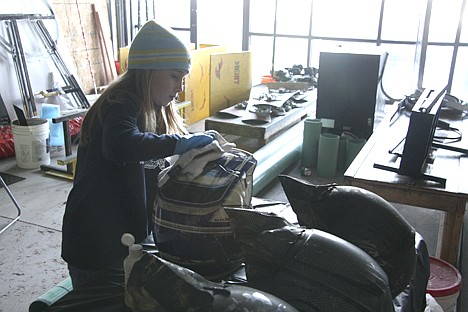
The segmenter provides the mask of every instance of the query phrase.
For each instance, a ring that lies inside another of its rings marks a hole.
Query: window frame
[[[459,18],[458,26],[454,42],[453,43],[429,41],[428,38],[432,5],[433,0],[427,0],[426,9],[424,13],[424,19],[420,20],[424,31],[420,33],[422,37],[414,41],[400,40],[388,40],[382,39],[382,31],[385,6],[385,0],[381,0],[380,14],[379,18],[377,36],[375,39],[346,38],[334,37],[316,36],[312,35],[312,17],[314,0],[310,0],[311,4],[309,32],[308,36],[299,35],[295,36],[276,33],[276,25],[272,34],[247,31],[243,31],[249,36],[243,39],[243,44],[244,50],[248,50],[248,43],[252,36],[269,36],[273,37],[273,49],[272,70],[275,66],[275,46],[276,38],[282,37],[293,38],[303,38],[308,40],[308,48],[307,67],[311,67],[311,56],[313,52],[313,40],[337,41],[359,43],[374,43],[377,47],[383,44],[400,45],[414,45],[416,49],[420,50],[418,63],[419,65],[417,76],[417,81],[416,85],[418,89],[422,89],[423,87],[427,51],[430,46],[448,46],[453,47],[453,52],[450,64],[449,75],[447,85],[447,92],[450,93],[452,88],[456,65],[457,58],[460,47],[468,47],[468,43],[461,42],[462,23],[465,13],[467,0],[462,0],[462,6]],[[250,0],[244,0],[244,15],[251,18],[250,7]],[[274,23],[276,23],[278,11],[276,11],[278,0],[274,0],[275,8],[275,12]],[[245,28],[249,29],[248,20],[244,25]]]
[[[382,31],[385,8],[385,0],[381,0],[377,34],[376,38],[372,39],[330,37],[322,36],[314,36],[312,30],[312,16],[314,8],[314,0],[310,0],[310,18],[308,35],[287,35],[277,33],[276,28],[278,0],[270,1],[275,6],[274,27],[272,33],[263,33],[250,31],[250,21],[252,17],[251,6],[251,1],[257,0],[243,0],[242,33],[242,51],[250,50],[250,43],[252,38],[256,36],[270,37],[273,39],[272,54],[272,71],[275,65],[276,53],[276,42],[277,38],[298,38],[307,40],[307,67],[311,67],[312,58],[314,51],[314,40],[356,43],[371,43],[378,47],[385,45],[414,45],[415,49],[415,54],[420,58],[415,62],[420,64],[417,71],[415,87],[419,89],[423,88],[427,51],[429,47],[442,46],[450,46],[453,50],[447,84],[447,92],[450,93],[454,82],[457,58],[461,47],[468,47],[468,42],[461,42],[462,26],[463,17],[468,14],[465,13],[468,0],[462,0],[462,5],[455,38],[454,43],[440,42],[432,42],[428,40],[430,20],[433,0],[427,0],[425,7],[425,12],[422,12],[423,18],[420,22],[420,26],[422,30],[419,37],[413,41],[403,40],[390,40],[382,39]],[[117,0],[116,10],[115,14],[117,18],[116,22],[117,34],[112,36],[118,41],[117,47],[127,46],[131,41],[136,33],[136,28],[133,21],[132,5],[135,6],[134,1]],[[184,28],[172,28],[177,31],[186,31],[190,32],[190,39],[192,44],[198,47],[197,34],[197,0],[190,0],[190,27]],[[417,49],[419,53],[416,54]]]

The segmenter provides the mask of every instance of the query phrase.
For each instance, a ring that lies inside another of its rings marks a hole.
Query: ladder
[[[44,19],[55,19],[55,15],[19,14],[0,14],[0,21],[4,21],[7,27],[8,41],[0,36],[0,45],[12,55],[14,65],[23,104],[26,115],[31,118],[37,115],[37,111],[32,88],[25,55],[18,26],[18,21],[23,20],[28,20],[33,30],[39,38],[49,54],[54,64],[66,85],[60,88],[67,94],[71,95],[80,108],[85,109],[91,107],[85,95],[74,76],[68,69],[59,52],[55,43],[43,22]]]

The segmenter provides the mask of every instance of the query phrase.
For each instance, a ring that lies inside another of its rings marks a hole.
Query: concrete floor
[[[28,311],[29,304],[39,296],[66,278],[68,274],[66,263],[60,258],[61,244],[61,228],[65,202],[72,185],[71,181],[50,176],[39,170],[25,170],[17,167],[15,157],[0,161],[0,172],[6,173],[26,178],[8,186],[11,192],[21,208],[22,212],[19,220],[3,232],[0,236],[0,305],[0,312]],[[2,227],[17,215],[17,210],[4,188],[0,188],[0,226]]]
[[[39,296],[66,278],[69,274],[65,263],[60,256],[61,230],[62,218],[68,193],[72,186],[72,181],[51,176],[46,174],[40,170],[28,170],[17,168],[15,158],[0,161],[0,172],[7,173],[26,178],[25,180],[11,184],[9,188],[23,210],[19,221],[14,224],[0,235],[0,304],[0,312],[27,311],[29,304]],[[400,205],[394,205],[425,239],[431,255],[437,255],[437,241],[444,216],[438,211]],[[3,188],[0,188],[0,227],[16,216],[16,208]],[[275,180],[256,196],[286,202],[287,200],[279,183]],[[315,184],[334,182],[342,183],[342,175],[329,179],[323,179],[312,177],[304,178]],[[300,177],[299,169],[296,164],[286,171],[290,175]],[[463,288],[461,297],[468,298],[466,292]],[[459,304],[459,311],[468,311],[461,308],[463,304]]]

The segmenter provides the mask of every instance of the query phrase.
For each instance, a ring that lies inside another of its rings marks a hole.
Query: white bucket
[[[35,169],[40,168],[41,165],[46,165],[50,164],[50,148],[49,144],[50,136],[49,124],[47,119],[39,118],[29,118],[27,119],[28,126],[20,125],[18,120],[15,120],[12,124],[12,130],[17,166],[26,169]]]
[[[440,305],[444,312],[455,312],[457,301],[461,287],[462,279],[461,275],[457,269],[452,265],[440,259],[430,257],[430,275],[427,287],[427,291],[436,301]]]

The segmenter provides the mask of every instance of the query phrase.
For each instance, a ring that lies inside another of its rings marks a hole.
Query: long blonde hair
[[[82,126],[80,140],[80,145],[86,145],[92,141],[92,128],[94,124],[102,121],[102,111],[109,105],[127,105],[128,98],[133,98],[138,104],[140,108],[138,119],[140,129],[144,132],[153,132],[157,134],[187,134],[188,132],[184,120],[173,103],[169,104],[167,107],[157,106],[153,104],[149,87],[153,78],[154,70],[138,69],[130,69],[121,76],[106,88],[89,110],[85,116]]]

